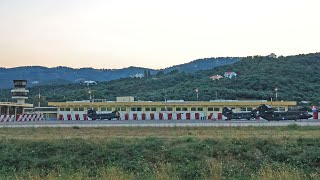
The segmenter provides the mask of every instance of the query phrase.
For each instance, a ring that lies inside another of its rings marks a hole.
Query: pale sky
[[[188,62],[199,58],[212,57],[263,55],[274,53],[278,55],[290,55],[320,52],[320,0],[164,0],[156,1],[152,0],[0,0],[0,67],[10,67],[38,65],[47,67],[64,66],[76,68],[84,67],[103,68],[121,68],[131,66],[137,66],[157,69]]]

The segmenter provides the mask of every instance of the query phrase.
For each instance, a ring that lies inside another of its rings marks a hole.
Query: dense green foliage
[[[42,95],[46,96],[47,101],[55,101],[78,100],[89,99],[89,88],[96,99],[103,99],[114,100],[118,96],[133,96],[138,100],[143,100],[162,101],[165,99],[173,99],[196,100],[195,88],[199,88],[199,100],[206,101],[216,99],[266,99],[270,100],[270,96],[276,97],[274,89],[278,87],[278,100],[311,101],[315,104],[320,103],[320,53],[310,54],[275,58],[258,56],[243,58],[238,62],[231,65],[221,66],[215,69],[200,71],[193,73],[180,72],[177,70],[166,74],[162,73],[143,78],[125,78],[108,82],[99,82],[98,85],[88,87],[83,85],[76,84],[66,85],[53,85],[30,88],[30,96],[35,96],[40,90]],[[223,76],[228,71],[236,72],[238,76],[232,79],[225,78],[214,81],[208,78],[213,75],[219,74]],[[2,99],[10,97],[8,90],[2,92]]]
[[[116,139],[94,142],[81,139],[57,140],[48,141],[42,140],[38,141],[28,140],[12,140],[4,139],[0,140],[0,162],[1,166],[0,173],[1,178],[8,177],[20,172],[37,172],[40,176],[44,176],[53,171],[63,171],[71,174],[82,170],[86,170],[88,176],[96,177],[99,169],[103,167],[109,168],[114,167],[120,168],[126,172],[132,173],[138,179],[154,179],[153,177],[156,167],[162,164],[169,164],[171,168],[180,179],[201,179],[208,174],[211,170],[207,162],[221,163],[222,167],[222,176],[229,179],[247,179],[251,178],[266,165],[280,165],[297,169],[308,175],[320,173],[319,167],[320,163],[320,140],[316,138],[302,138],[295,140],[286,140],[279,142],[273,140],[249,139],[240,140],[236,139],[215,140],[211,139],[198,139],[191,137],[180,138],[173,140],[168,140],[160,138],[150,137],[142,139]]]

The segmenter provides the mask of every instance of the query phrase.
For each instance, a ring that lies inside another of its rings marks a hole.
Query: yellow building
[[[121,119],[135,119],[139,120],[158,119],[185,119],[191,118],[207,119],[218,118],[222,111],[223,106],[232,108],[234,112],[243,112],[250,111],[262,104],[267,104],[272,106],[279,111],[284,111],[288,110],[288,107],[297,105],[295,101],[274,101],[272,102],[264,100],[241,101],[235,100],[226,100],[204,101],[187,101],[179,100],[175,101],[169,100],[165,102],[139,101],[132,101],[131,97],[129,102],[122,101],[126,98],[116,98],[121,100],[121,102],[100,100],[100,102],[81,101],[63,102],[49,102],[48,105],[57,107],[58,111],[57,114],[57,118],[61,120],[86,120],[86,113],[88,109],[94,109],[99,113],[105,113],[115,111],[119,111],[120,113]]]

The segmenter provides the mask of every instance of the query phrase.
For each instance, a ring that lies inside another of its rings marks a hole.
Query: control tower
[[[25,100],[28,99],[29,90],[27,90],[25,89],[27,84],[27,80],[13,80],[14,85],[14,89],[11,90],[12,95],[12,99],[16,99],[17,100],[17,104],[25,104]]]

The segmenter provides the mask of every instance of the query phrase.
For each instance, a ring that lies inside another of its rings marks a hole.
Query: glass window
[[[202,107],[198,107],[198,111],[203,111],[203,108]]]
[[[79,111],[84,111],[84,108],[83,107],[79,107]]]
[[[247,111],[252,111],[252,107],[247,107]]]
[[[68,107],[64,109],[66,110],[64,111],[70,111],[70,108]]]
[[[195,107],[191,107],[191,111],[196,111],[197,108]]]
[[[161,107],[161,111],[166,111],[166,108],[165,107]]]
[[[167,107],[167,111],[173,111],[173,108],[171,107]]]
[[[136,111],[136,107],[131,107],[131,111]]]
[[[150,111],[150,107],[146,107],[145,110],[146,111]]]
[[[60,107],[60,111],[65,111],[65,108]]]
[[[188,108],[187,107],[183,107],[182,110],[183,111],[188,111]]]
[[[120,107],[116,107],[115,109],[116,111],[120,111],[122,109]]]
[[[151,111],[156,111],[156,107],[151,107]]]
[[[137,111],[142,111],[142,107],[137,107]]]
[[[101,111],[106,111],[106,107],[101,107]]]
[[[176,111],[181,111],[181,107],[176,107]]]
[[[209,106],[208,111],[213,111],[213,109],[214,108],[210,107]]]
[[[112,107],[108,107],[107,106],[106,111],[112,111]]]
[[[247,111],[247,108],[246,107],[242,107],[241,106],[240,111]]]
[[[121,107],[121,111],[126,111],[126,107]]]
[[[220,108],[215,107],[214,110],[215,111],[220,111]]]
[[[78,107],[74,107],[73,110],[74,111],[79,111],[79,108]]]

